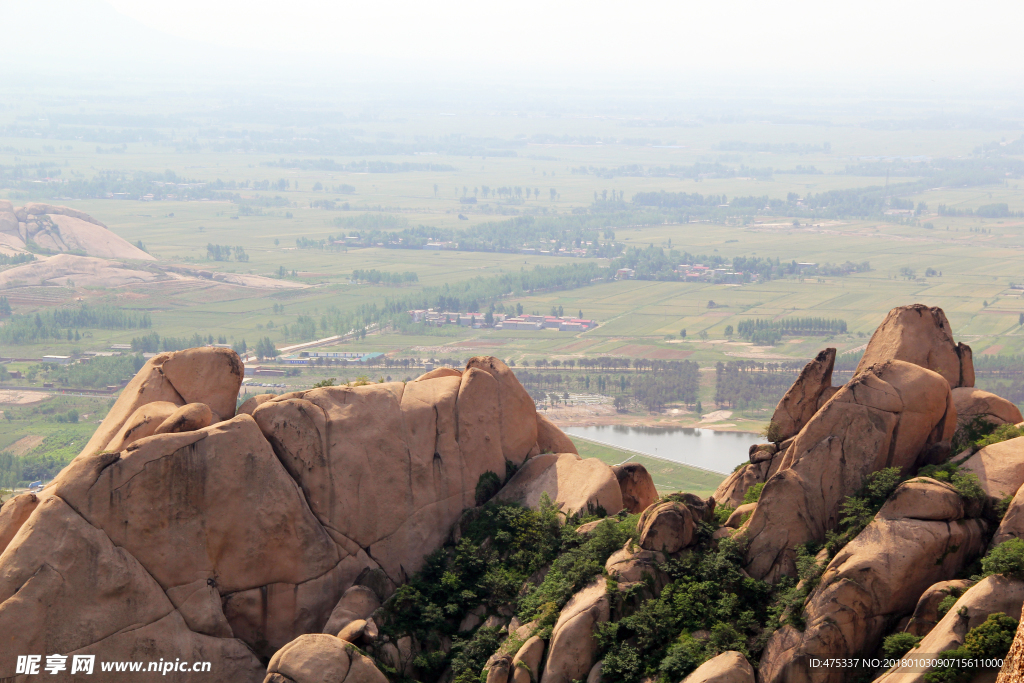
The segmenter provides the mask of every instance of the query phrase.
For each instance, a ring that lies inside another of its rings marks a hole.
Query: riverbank
[[[571,427],[604,426],[653,427],[672,428],[696,428],[727,432],[744,432],[761,435],[768,419],[762,420],[736,416],[733,411],[725,410],[716,411],[698,416],[695,412],[678,409],[671,409],[663,413],[650,414],[626,413],[619,412],[611,405],[563,405],[540,408],[541,413],[562,430]]]

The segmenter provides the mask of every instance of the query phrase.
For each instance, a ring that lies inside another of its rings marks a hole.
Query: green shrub
[[[961,647],[943,652],[939,655],[940,659],[949,660],[949,666],[933,670],[925,675],[925,682],[930,683],[966,683],[979,673],[978,660],[1004,658],[1012,644],[1017,626],[1017,621],[1003,613],[995,613],[988,616],[987,620],[968,632]]]
[[[501,480],[496,473],[489,471],[485,471],[480,477],[476,486],[475,493],[475,499],[477,506],[482,505],[491,499],[501,488],[502,484]]]
[[[901,481],[900,470],[894,467],[880,470],[868,475],[862,488],[853,496],[848,496],[839,509],[840,516],[836,530],[829,530],[826,535],[826,546],[832,556],[841,548],[858,534],[871,522],[875,515]]]
[[[989,445],[1019,437],[1024,435],[1024,431],[1011,424],[1003,424],[996,427],[988,434],[976,440],[973,444],[979,449]]]
[[[1024,539],[1014,538],[1003,542],[991,550],[981,561],[983,572],[982,576],[997,574],[1024,580]]]
[[[906,632],[901,632],[890,635],[884,639],[882,647],[882,654],[885,659],[895,659],[901,657],[917,645],[923,638]]]
[[[955,605],[960,596],[951,592],[940,601],[937,607],[937,614],[940,619],[946,615],[951,608]]]
[[[757,483],[749,488],[745,493],[742,500],[743,504],[755,503],[759,501],[760,496],[765,486],[765,483]]]

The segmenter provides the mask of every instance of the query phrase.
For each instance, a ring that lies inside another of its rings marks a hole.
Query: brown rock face
[[[611,467],[619,483],[624,506],[630,513],[635,514],[639,513],[646,509],[658,499],[658,494],[651,476],[644,466],[638,463],[628,463],[621,465]]]
[[[333,636],[321,634],[309,634],[301,636],[280,649],[270,661],[264,683],[386,683],[387,679],[374,665],[372,661],[351,645]]]
[[[359,620],[364,620],[370,617],[381,604],[380,600],[376,593],[366,586],[356,585],[346,590],[342,597],[334,608],[327,623],[322,631],[327,634],[336,635],[350,623]]]
[[[104,532],[91,525],[57,495],[45,496],[5,551],[0,576],[0,626],[6,652],[81,654],[97,654],[103,659],[162,658],[212,662],[212,666],[225,680],[260,681],[264,671],[258,660],[239,639],[211,637],[192,631],[158,584],[129,553],[113,544]],[[14,677],[14,657],[0,660],[0,677]],[[185,681],[190,674],[167,675],[168,680]],[[219,601],[211,606],[219,610]]]
[[[1022,486],[1014,496],[991,542],[991,548],[1011,538],[1024,538],[1024,486]],[[2,529],[3,509],[0,509],[0,529]],[[0,543],[2,543],[2,536],[0,536]]]
[[[964,425],[976,418],[982,418],[995,425],[1006,424],[1017,424],[1024,420],[1018,407],[1008,400],[991,393],[971,387],[962,387],[953,389],[952,394],[954,404],[956,408],[958,425]]]
[[[709,660],[700,666],[684,679],[683,683],[754,683],[755,675],[752,666],[741,653],[733,651],[727,651]]]
[[[205,403],[191,403],[179,408],[164,420],[156,429],[155,434],[178,433],[195,431],[209,426],[213,420],[212,410]]]
[[[107,445],[106,450],[117,452],[123,450],[139,439],[154,435],[163,422],[179,409],[179,404],[167,401],[155,401],[141,406],[134,411],[115,436]]]
[[[679,551],[693,543],[696,529],[696,522],[688,506],[680,502],[670,501],[662,501],[650,507],[643,512],[638,523],[639,543],[642,548],[671,554]]]
[[[495,357],[473,357],[467,363],[466,370],[478,369],[488,373],[497,380],[500,411],[501,448],[505,458],[518,465],[522,463],[538,441],[536,411],[534,402],[505,363]]]
[[[819,400],[825,390],[831,388],[832,373],[836,354],[836,348],[827,348],[819,353],[814,359],[805,366],[795,382],[780,401],[771,419],[778,429],[776,441],[783,441],[796,435],[818,410]]]
[[[510,683],[527,683],[536,682],[539,678],[541,662],[546,642],[538,636],[531,636],[518,650],[512,660],[512,671],[510,677]]]
[[[540,683],[568,683],[572,681],[585,679],[596,661],[597,643],[593,636],[598,624],[608,621],[610,614],[610,607],[605,578],[600,577],[571,598],[562,610],[552,632],[548,657]]]
[[[278,395],[271,393],[265,393],[252,396],[243,402],[237,409],[237,414],[246,414],[251,415],[256,408],[263,403],[276,397]]]
[[[938,613],[939,606],[942,601],[955,592],[961,593],[971,587],[973,583],[969,580],[964,579],[960,580],[941,581],[928,588],[920,597],[905,631],[917,636],[925,636],[934,628],[941,618]]]
[[[662,553],[637,547],[630,541],[621,549],[612,554],[606,562],[605,569],[608,575],[618,580],[619,590],[624,590],[649,578],[653,579],[653,590],[657,595],[671,579],[660,569],[659,564],[664,562],[666,558]]]
[[[918,596],[936,581],[951,576],[982,551],[986,524],[980,520],[935,519],[935,509],[925,496],[901,499],[899,488],[893,500],[886,504],[870,525],[832,559],[803,609],[807,627],[802,633],[790,626],[780,629],[769,641],[761,661],[760,678],[764,683],[779,683],[792,680],[833,683],[843,680],[843,671],[809,665],[809,658],[848,657],[875,651],[886,626],[913,609]],[[945,497],[949,487],[933,480],[921,480],[933,489],[936,496]],[[908,503],[913,500],[920,504],[916,510]],[[897,510],[906,516],[896,517]]]
[[[965,461],[961,466],[962,469],[977,475],[981,486],[991,498],[998,500],[1009,495],[1015,495],[1024,482],[1024,437],[1019,437],[984,447]]]
[[[734,509],[740,506],[747,491],[753,486],[759,483],[765,483],[770,476],[774,474],[782,460],[782,453],[775,455],[768,459],[745,465],[731,474],[719,485],[713,496],[717,505]]]
[[[571,439],[555,425],[544,416],[538,413],[537,416],[537,445],[541,453],[569,453],[578,454],[578,451]]]
[[[812,418],[786,450],[777,473],[768,480],[754,512],[747,524],[747,571],[753,576],[771,581],[795,572],[794,546],[810,541],[824,541],[826,531],[838,524],[838,509],[845,497],[857,491],[870,473],[886,467],[896,467],[905,473],[948,452],[948,443],[955,427],[955,414],[948,385],[938,374],[906,362],[892,361],[872,367],[853,378]]]
[[[13,497],[0,507],[0,555],[7,546],[21,527],[38,505],[38,498],[35,493],[27,492]]]
[[[873,335],[854,374],[859,374],[873,365],[892,360],[901,360],[932,370],[945,378],[951,388],[974,386],[974,374],[971,351],[968,346],[954,342],[950,325],[942,309],[935,307],[930,308],[920,304],[893,308]]]
[[[125,437],[121,430],[141,406],[159,401],[181,406],[190,403],[205,403],[215,414],[214,421],[231,418],[234,414],[236,399],[243,377],[243,366],[237,354],[229,349],[205,347],[160,354],[150,359],[128,384],[83,450],[82,454],[123,448]]]
[[[580,459],[578,455],[565,453],[561,454],[545,454],[532,457],[521,467],[494,498],[499,501],[514,502],[536,509],[539,505],[543,494],[547,493],[551,500],[567,515],[583,510],[602,508],[609,514],[614,514],[623,508],[622,496],[617,479],[611,468],[596,458]]]
[[[1024,601],[1024,582],[998,575],[985,578],[965,592],[955,604],[921,642],[915,652],[928,653],[939,653],[957,648],[963,644],[966,633],[984,622],[990,614],[1001,612],[1015,619],[1020,619],[1021,606]],[[930,669],[922,669],[914,667],[897,667],[876,680],[880,683],[923,683],[926,675]]]

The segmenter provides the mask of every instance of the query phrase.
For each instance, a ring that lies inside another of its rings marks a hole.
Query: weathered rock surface
[[[1024,538],[1024,485],[1016,493],[1011,501],[991,542],[991,548],[1011,538]],[[0,508],[0,533],[2,533],[3,508]],[[0,536],[0,543],[2,543],[2,536]]]
[[[774,463],[776,472],[782,458],[781,454],[776,454],[769,459],[745,465],[732,473],[719,485],[713,496],[717,505],[734,509],[740,506],[747,491],[754,485],[766,482],[770,475],[775,473],[771,470]]]
[[[826,532],[838,523],[838,509],[845,497],[857,491],[870,473],[886,467],[896,467],[904,472],[948,454],[949,440],[955,428],[955,413],[948,384],[935,372],[898,360],[871,367],[853,378],[807,424],[784,453],[778,472],[766,482],[757,507],[747,523],[747,571],[754,577],[774,581],[784,574],[795,574],[795,546],[810,541],[824,541]]]
[[[119,452],[138,440],[153,435],[164,422],[179,409],[179,405],[169,401],[154,401],[140,406],[134,411],[107,445],[104,450]]]
[[[832,374],[836,353],[836,348],[827,348],[821,352],[803,368],[797,379],[779,402],[771,419],[777,430],[776,441],[783,441],[796,435],[818,410],[820,397],[826,389],[831,388]]]
[[[982,418],[995,425],[1006,424],[1019,424],[1024,418],[1015,404],[997,395],[972,387],[959,387],[952,390],[953,401],[956,408],[958,424],[962,426],[976,418]]]
[[[996,683],[1021,683],[1024,679],[1024,620],[1020,620],[1013,642],[1004,660],[1004,664],[997,677]]]
[[[940,603],[955,592],[962,593],[973,585],[972,581],[965,579],[941,581],[926,589],[919,599],[905,631],[917,636],[925,636],[934,628],[941,618],[938,612]]]
[[[705,662],[683,680],[683,683],[754,683],[755,677],[753,668],[747,660],[741,653],[734,651],[727,651]]]
[[[1024,436],[986,446],[970,457],[961,466],[962,470],[976,474],[981,486],[992,499],[998,500],[1010,495],[1015,495],[1024,482]]]
[[[529,683],[539,681],[540,667],[546,642],[538,636],[532,636],[526,640],[513,657],[511,674],[509,678],[510,683]]]
[[[608,621],[610,614],[610,606],[605,578],[600,577],[572,597],[562,610],[552,632],[547,660],[540,683],[569,683],[573,680],[584,680],[595,663],[598,649],[594,634],[598,624]]]
[[[264,683],[386,683],[387,679],[376,667],[371,660],[351,645],[333,636],[321,634],[309,634],[301,636],[280,649],[270,660]]]
[[[209,661],[225,680],[260,681],[264,669],[248,648],[235,638],[216,638],[193,632],[151,575],[127,551],[114,545],[104,532],[91,525],[57,495],[46,495],[4,552],[0,564],[0,627],[6,652],[81,654],[98,654],[105,659],[183,659],[193,661]],[[0,660],[0,677],[14,677],[15,659],[11,657]],[[185,680],[190,674],[167,675],[168,680]]]
[[[1015,619],[1020,619],[1021,607],[1024,602],[1024,582],[999,575],[994,575],[985,578],[965,592],[939,622],[919,644],[914,652],[927,653],[931,656],[944,651],[955,649],[963,644],[967,632],[983,623],[990,614],[1001,612]],[[923,683],[926,675],[930,669],[923,670],[913,667],[898,667],[888,671],[881,677],[877,679],[878,683]]]
[[[180,406],[190,403],[205,403],[215,415],[214,422],[234,417],[236,399],[243,377],[244,370],[241,361],[235,352],[229,349],[206,347],[160,354],[150,359],[124,389],[104,420],[82,450],[82,454],[90,454],[105,450],[122,448],[124,439],[123,429],[139,408],[154,402],[165,402]]]
[[[660,552],[648,550],[634,545],[632,541],[628,541],[623,548],[612,554],[606,562],[605,570],[608,575],[615,578],[618,582],[620,590],[624,590],[635,584],[643,582],[650,578],[653,582],[652,588],[657,595],[663,587],[669,583],[670,579],[659,566],[667,558]]]
[[[505,458],[517,465],[521,464],[538,441],[536,411],[534,402],[505,363],[495,357],[474,357],[467,362],[466,373],[476,369],[488,373],[498,382],[499,424],[501,435],[501,450]]]
[[[624,507],[632,514],[637,514],[646,509],[658,499],[658,493],[651,476],[644,466],[638,463],[627,463],[625,464],[612,466],[612,470],[618,480]]]
[[[537,416],[537,444],[540,453],[569,453],[578,454],[578,451],[571,439],[555,425],[544,416],[538,413]]]
[[[154,433],[158,434],[190,432],[205,428],[213,422],[213,415],[211,409],[205,403],[190,403],[177,409],[158,426]]]
[[[757,503],[749,503],[738,506],[727,519],[724,525],[725,527],[734,528],[738,528],[745,522],[747,517],[751,514],[756,507]]]
[[[21,527],[38,505],[39,499],[35,493],[28,492],[12,497],[0,507],[0,555],[7,546]]]
[[[507,502],[516,502],[536,509],[539,505],[543,494],[547,493],[551,500],[567,515],[583,510],[602,508],[609,514],[614,514],[623,508],[622,496],[618,481],[611,468],[596,458],[580,459],[578,455],[565,453],[539,455],[529,459],[507,483],[497,495],[496,500]]]
[[[355,585],[347,589],[333,610],[323,630],[327,634],[336,635],[351,622],[368,619],[381,604],[379,597],[375,592],[366,586]]]
[[[251,415],[256,408],[269,400],[273,399],[278,395],[271,393],[255,394],[244,401],[237,409],[237,414],[246,414]]]
[[[974,386],[974,371],[970,347],[954,342],[950,325],[941,308],[915,304],[892,309],[873,335],[866,348],[854,375],[860,374],[873,365],[892,360],[905,361],[936,372],[946,379],[951,388]]]
[[[642,513],[638,525],[639,544],[643,549],[673,554],[694,543],[697,522],[688,506],[683,503],[670,500],[666,500],[651,506]]]
[[[983,550],[986,524],[978,519],[935,519],[935,510],[926,496],[912,496],[902,500],[899,489],[867,528],[841,550],[827,566],[818,585],[808,598],[804,611],[807,627],[802,633],[788,624],[771,637],[761,660],[760,679],[763,683],[797,680],[832,683],[843,680],[843,671],[809,665],[809,658],[846,657],[873,652],[887,626],[912,610],[919,596],[936,581],[950,577]],[[950,487],[933,480],[923,481],[943,498]],[[911,509],[910,500],[919,502],[919,508]]]
[[[0,208],[0,244],[18,251],[25,251],[27,242],[31,240],[40,246],[55,252],[74,251],[96,257],[153,261],[154,257],[118,236],[97,220],[85,213],[68,207],[36,203],[30,203],[23,207],[15,208],[7,202]]]

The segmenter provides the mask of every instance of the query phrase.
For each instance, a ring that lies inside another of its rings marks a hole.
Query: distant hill
[[[0,250],[7,252],[28,252],[29,243],[33,243],[38,249],[56,253],[68,253],[105,258],[153,261],[155,258],[115,234],[99,221],[80,211],[63,206],[35,203],[16,208],[8,201],[0,200]]]

